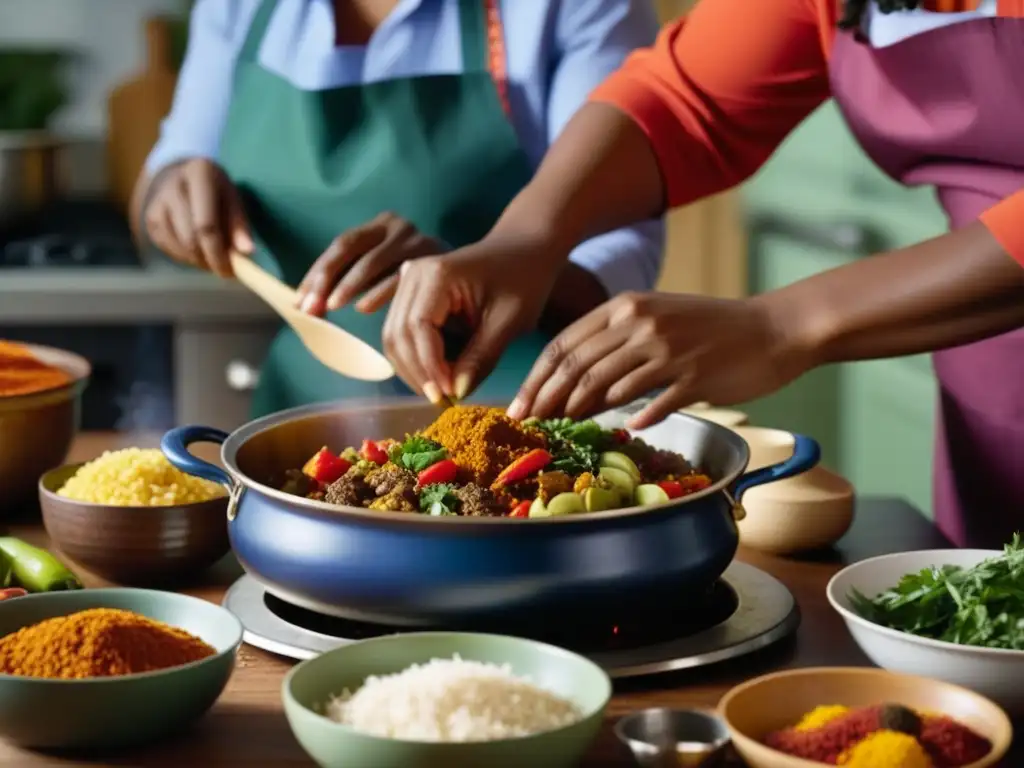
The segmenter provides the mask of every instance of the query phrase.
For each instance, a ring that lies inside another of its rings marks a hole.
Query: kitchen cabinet
[[[752,294],[770,290],[877,253],[934,236],[945,229],[945,221],[930,189],[906,190],[880,172],[859,149],[833,105],[827,104],[795,132],[767,165],[743,190],[749,235],[749,289]],[[776,394],[742,406],[756,424],[806,432],[821,441],[824,463],[850,479],[859,493],[900,494],[920,509],[931,510],[931,466],[937,391],[928,355],[908,358],[828,366],[808,374]]]

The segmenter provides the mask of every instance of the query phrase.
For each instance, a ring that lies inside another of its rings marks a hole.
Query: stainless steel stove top
[[[607,641],[595,642],[591,631],[585,648],[569,640],[540,637],[589,656],[614,678],[625,678],[700,667],[757,651],[794,633],[800,622],[799,609],[790,591],[774,577],[751,566],[734,561],[700,610],[710,614],[703,627],[690,616],[684,621],[654,617],[650,623],[659,625],[657,631],[639,631],[634,626],[620,636],[620,628],[609,620]],[[244,641],[256,647],[294,659],[306,659],[359,639],[406,630],[324,617],[289,605],[272,596],[252,576],[242,576],[228,591],[222,604],[239,618],[244,627]],[[672,630],[678,623],[680,636],[672,637]]]

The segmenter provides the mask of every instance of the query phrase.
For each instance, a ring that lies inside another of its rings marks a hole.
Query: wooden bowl
[[[834,704],[855,707],[897,703],[919,711],[942,713],[951,717],[989,739],[994,746],[988,755],[964,768],[986,768],[997,764],[1007,751],[1012,741],[1012,725],[1006,713],[991,701],[965,688],[927,678],[897,674],[874,668],[811,668],[784,671],[763,676],[734,687],[720,700],[719,711],[729,728],[735,749],[750,768],[820,768],[820,763],[793,757],[769,748],[761,742],[769,733],[795,724],[806,713],[818,706]]]
[[[0,396],[0,508],[11,509],[31,500],[39,477],[44,472],[61,464],[66,458],[79,426],[81,397],[91,373],[91,366],[85,358],[70,352],[50,347],[25,344],[27,348],[41,361],[65,370],[73,379],[64,386],[36,393],[7,397]]]
[[[82,464],[64,466],[46,473],[40,478],[38,487],[44,525],[53,543],[71,560],[104,579],[123,585],[152,585],[183,581],[196,576],[224,556],[230,549],[226,514],[228,501],[227,495],[208,501],[181,505],[157,507],[128,507],[78,501],[59,496],[57,492]]]
[[[696,416],[730,428],[747,424],[749,419],[747,414],[736,410],[717,408],[705,402],[699,402],[680,410],[680,412]]]

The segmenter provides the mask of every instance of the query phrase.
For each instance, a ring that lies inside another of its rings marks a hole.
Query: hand
[[[448,249],[439,241],[422,234],[410,223],[392,213],[382,213],[369,222],[349,230],[335,238],[309,270],[298,288],[299,306],[303,311],[319,316],[347,305],[358,294],[368,292],[355,306],[358,311],[371,312],[384,303],[377,300],[379,296],[392,296],[399,278],[394,272],[406,261],[444,252]]]
[[[813,366],[807,345],[785,326],[767,297],[737,300],[659,293],[622,294],[567,328],[550,343],[528,376],[508,412],[513,418],[547,417],[562,413],[575,419],[631,402],[652,390],[664,387],[664,391],[628,422],[629,427],[638,429],[657,423],[672,412],[702,399],[724,405],[742,402],[773,392]]]
[[[393,302],[384,325],[383,338],[386,353],[402,380],[434,402],[440,402],[442,394],[462,399],[489,374],[507,345],[519,334],[535,326],[564,263],[540,243],[528,238],[489,237],[475,244],[442,256],[434,256],[403,262]],[[448,319],[462,316],[469,324],[473,333],[459,359],[452,365],[445,358],[441,330]],[[377,293],[365,309],[372,312],[391,298],[388,292]]]
[[[180,262],[212,271],[224,277],[232,277],[229,254],[232,249],[248,254],[252,252],[253,245],[241,200],[236,189],[219,166],[204,158],[194,158],[159,173],[152,183],[157,185],[147,202],[143,217],[149,239],[168,256]]]

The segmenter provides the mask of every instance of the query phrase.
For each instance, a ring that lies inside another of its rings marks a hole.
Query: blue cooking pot
[[[171,429],[162,440],[163,453],[181,471],[225,485],[229,492],[228,526],[233,549],[246,571],[275,596],[298,606],[341,617],[406,626],[481,626],[528,617],[532,622],[565,620],[566,615],[644,612],[679,604],[714,583],[733,559],[738,543],[739,500],[749,488],[802,473],[817,464],[820,452],[815,440],[796,434],[794,454],[784,462],[743,474],[750,455],[745,441],[733,431],[691,415],[674,414],[660,424],[636,433],[653,446],[678,452],[716,479],[709,489],[659,506],[536,519],[437,517],[335,506],[278,491],[286,469],[298,468],[323,445],[338,450],[370,438],[397,437],[422,428],[436,418],[436,408],[416,398],[380,402],[346,402],[299,407],[255,420],[230,434],[201,425]],[[190,454],[189,445],[199,442],[220,443],[223,469]],[[597,417],[605,427],[621,427],[633,407]]]

